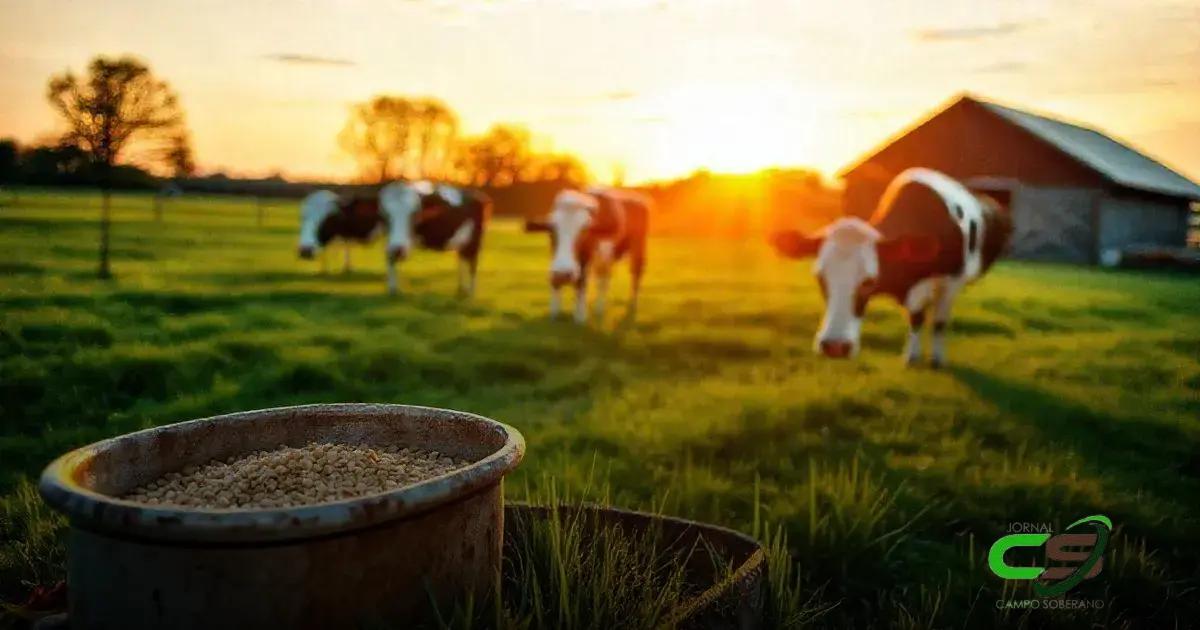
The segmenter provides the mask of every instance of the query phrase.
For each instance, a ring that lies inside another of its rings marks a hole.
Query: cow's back
[[[490,201],[484,194],[462,190],[462,204],[452,205],[436,193],[421,196],[422,207],[415,222],[414,231],[424,247],[437,250],[445,249],[451,239],[466,222],[473,221],[474,225],[471,238],[463,249],[474,251],[479,248],[485,226],[490,216],[491,206]]]
[[[870,222],[881,234],[884,240],[906,237],[919,236],[934,239],[938,242],[936,255],[929,261],[889,261],[881,266],[881,290],[903,299],[909,288],[919,280],[930,277],[959,275],[963,270],[964,235],[958,224],[950,215],[954,211],[942,192],[920,179],[910,178],[898,179],[887,190]]]
[[[902,299],[914,283],[924,278],[941,276],[958,277],[971,280],[981,275],[1005,250],[1011,234],[1011,220],[1000,205],[990,198],[973,193],[961,183],[940,172],[914,167],[903,172],[888,186],[870,223],[881,233],[884,240],[902,237],[919,236],[937,239],[938,251],[931,261],[890,261],[881,267],[882,290]]]

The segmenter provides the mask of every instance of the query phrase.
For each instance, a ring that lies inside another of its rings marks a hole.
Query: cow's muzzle
[[[306,260],[310,260],[314,258],[316,252],[316,248],[311,246],[300,246],[298,249],[298,254],[299,258]]]
[[[820,341],[818,345],[820,351],[824,356],[832,358],[846,358],[850,357],[853,351],[853,344],[851,341],[842,339],[827,339]]]
[[[552,271],[550,275],[550,282],[553,288],[558,288],[570,284],[576,281],[577,277],[576,273],[572,271]]]

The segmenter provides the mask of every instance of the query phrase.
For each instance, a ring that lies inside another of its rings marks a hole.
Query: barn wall
[[[1100,189],[1082,188],[1021,186],[1014,191],[1011,207],[1014,231],[1008,256],[1019,259],[1087,264],[1094,262],[1096,240],[1095,235],[1097,202],[1105,195]]]
[[[869,218],[874,211],[886,187],[887,182],[848,176],[845,180],[845,186],[843,194],[843,213],[850,216],[857,216],[864,219]]]
[[[1188,206],[1186,201],[1135,197],[1106,196],[1100,204],[1100,249],[1104,249],[1146,245],[1181,247],[1186,245],[1188,227],[1187,222]]]

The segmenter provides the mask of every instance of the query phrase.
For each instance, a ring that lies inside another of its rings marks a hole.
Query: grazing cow
[[[344,243],[344,271],[349,272],[351,263],[350,254],[350,242],[369,243],[385,228],[385,222],[378,211],[369,201],[360,199],[341,199],[334,191],[320,190],[307,195],[301,203],[301,221],[298,254],[302,259],[312,259],[336,238]],[[326,261],[323,255],[321,260],[323,269]]]
[[[416,243],[425,249],[457,251],[459,259],[458,292],[464,295],[473,295],[479,254],[491,207],[490,200],[484,195],[447,185],[424,182],[394,182],[381,187],[377,198],[341,200],[331,191],[318,191],[308,196],[302,205],[302,218],[300,252],[302,257],[311,258],[316,251],[333,239],[368,241],[381,232],[387,233],[386,258],[389,294],[398,292],[397,262],[406,258]]]
[[[526,232],[549,232],[553,256],[549,276],[551,291],[551,317],[557,317],[561,311],[561,291],[564,286],[574,283],[576,291],[575,321],[583,324],[588,318],[587,289],[589,272],[594,274],[597,286],[594,308],[598,316],[602,315],[605,307],[612,266],[628,252],[631,272],[631,294],[627,316],[635,315],[644,266],[650,200],[639,193],[625,190],[593,188],[586,193],[570,190],[560,191],[546,220],[530,220],[526,222]]]
[[[843,358],[855,355],[859,349],[861,320],[869,298],[880,293],[895,297],[907,311],[910,328],[904,356],[909,365],[921,361],[921,332],[928,308],[933,309],[931,364],[936,368],[945,362],[944,332],[955,297],[966,284],[980,277],[1006,249],[1012,230],[1010,217],[992,198],[972,193],[963,184],[940,172],[924,168],[911,168],[899,174],[888,186],[869,222],[856,218],[840,218],[812,238],[792,231],[776,234],[772,241],[780,253],[793,259],[816,255],[814,269],[826,303],[824,318],[814,341],[814,350],[830,357]]]

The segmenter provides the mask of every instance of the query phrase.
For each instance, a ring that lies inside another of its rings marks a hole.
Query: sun
[[[748,173],[768,167],[812,162],[811,144],[815,122],[811,110],[796,107],[789,90],[776,86],[747,83],[719,83],[687,86],[664,93],[654,104],[663,121],[653,139],[655,170],[672,175],[680,175],[700,169],[726,173]]]

